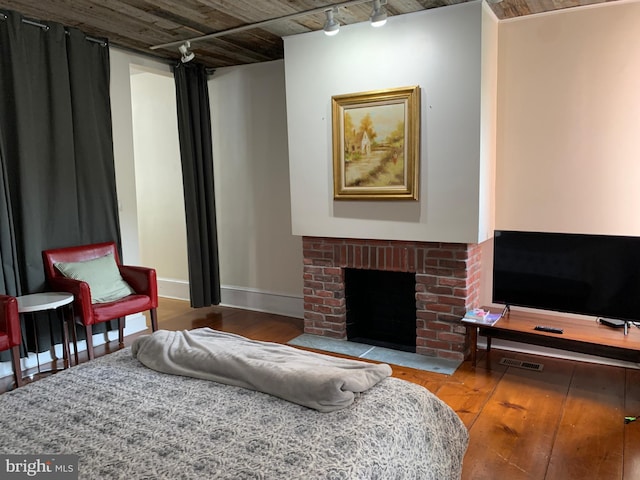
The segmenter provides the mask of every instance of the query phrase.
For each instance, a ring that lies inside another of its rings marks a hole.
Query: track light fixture
[[[378,27],[382,26],[386,23],[387,19],[387,14],[386,10],[384,6],[387,3],[386,0],[373,0],[373,9],[370,18],[371,25],[374,27]]]
[[[191,46],[189,41],[185,41],[182,45],[180,45],[178,49],[181,54],[181,59],[182,63],[186,63],[194,59],[195,55],[194,53],[189,51],[190,46]]]
[[[325,34],[329,36],[335,35],[339,32],[340,24],[337,20],[334,19],[334,8],[325,10],[326,20],[323,29]]]
[[[386,6],[389,0],[346,0],[333,4],[332,8],[323,7],[319,7],[278,17],[270,18],[265,20],[228,29],[184,40],[171,42],[152,46],[149,49],[154,50],[168,48],[172,48],[179,45],[179,50],[182,56],[181,60],[185,63],[192,60],[195,55],[189,51],[190,46],[190,42],[203,41],[267,26],[277,22],[281,22],[287,20],[293,20],[304,16],[315,15],[325,12],[326,20],[323,29],[326,35],[334,35],[338,33],[341,24],[334,18],[334,14],[337,13],[339,8],[355,6],[371,2],[373,6],[372,12],[369,18],[372,26],[381,26],[386,22],[387,16]],[[504,0],[486,0],[490,2],[499,2]]]

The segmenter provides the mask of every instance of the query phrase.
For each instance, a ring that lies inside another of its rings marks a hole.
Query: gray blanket
[[[149,368],[165,373],[193,377],[264,392],[322,412],[329,412],[344,408],[352,404],[355,397],[391,374],[391,368],[386,364],[374,364],[315,353],[280,344],[250,340],[244,337],[207,328],[202,328],[189,331],[171,331],[159,330],[150,335],[144,335],[135,340],[132,346],[132,355]]]

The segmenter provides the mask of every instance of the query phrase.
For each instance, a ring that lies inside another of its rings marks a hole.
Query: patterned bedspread
[[[388,378],[358,397],[350,407],[330,413],[323,413],[259,392],[203,380],[160,373],[145,367],[132,357],[130,349],[125,349],[53,375],[0,396],[0,452],[4,454],[79,454],[79,479],[227,479],[231,480],[254,479],[434,480],[459,479],[469,434],[458,416],[445,404],[424,388],[395,378]]]

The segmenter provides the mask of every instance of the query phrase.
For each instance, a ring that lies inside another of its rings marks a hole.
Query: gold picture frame
[[[419,170],[420,106],[420,90],[418,86],[413,86],[351,94],[332,96],[333,171],[334,175],[334,200],[418,200]]]

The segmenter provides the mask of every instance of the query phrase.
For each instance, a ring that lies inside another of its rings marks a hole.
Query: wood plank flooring
[[[493,349],[490,355],[480,351],[476,369],[467,360],[450,376],[393,366],[394,376],[421,385],[430,390],[457,412],[470,432],[470,444],[464,461],[463,480],[496,480],[640,479],[640,421],[624,424],[624,416],[640,416],[640,370],[585,363],[548,357],[539,357]],[[302,333],[302,320],[270,314],[223,307],[191,309],[186,301],[161,299],[158,314],[160,328],[171,330],[191,329],[206,326],[260,340],[284,343]],[[541,372],[500,365],[502,356],[545,364]],[[96,348],[96,355],[103,355],[119,349],[116,341]],[[10,376],[0,380],[0,391],[5,391],[10,383]],[[142,332],[125,338],[125,345],[129,345]],[[87,361],[87,353],[81,353],[80,361]]]

